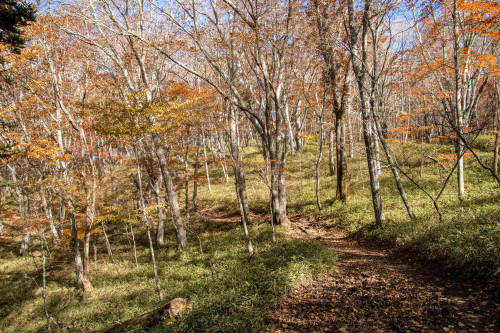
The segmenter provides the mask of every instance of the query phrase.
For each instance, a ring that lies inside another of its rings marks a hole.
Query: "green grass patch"
[[[220,169],[209,166],[213,190],[208,190],[206,180],[198,182],[200,216],[192,214],[190,228],[193,232],[187,249],[182,253],[175,251],[175,241],[172,228],[166,231],[167,246],[155,252],[165,302],[177,297],[191,298],[194,304],[191,313],[174,325],[153,327],[152,331],[208,332],[253,331],[261,329],[267,312],[289,289],[300,283],[335,267],[336,255],[314,240],[305,242],[290,239],[278,230],[277,241],[273,243],[269,219],[269,191],[263,171],[263,159],[256,146],[245,148],[245,169],[247,173],[247,192],[252,213],[250,233],[259,256],[249,257],[245,251],[245,242],[237,219],[238,209],[232,173],[227,183]],[[319,211],[316,205],[314,169],[318,146],[313,142],[306,145],[302,151],[288,157],[286,168],[286,185],[289,216],[311,218],[319,223],[337,226],[411,250],[424,258],[436,260],[452,268],[500,281],[500,190],[490,175],[472,158],[465,161],[466,197],[461,201],[457,199],[456,175],[452,177],[439,202],[444,218],[440,222],[429,198],[403,177],[403,182],[417,218],[410,222],[389,169],[382,161],[381,185],[384,210],[388,221],[382,229],[375,229],[369,183],[362,143],[355,147],[356,155],[348,161],[351,180],[349,203],[334,201],[336,182],[335,176],[328,176],[328,160],[326,147],[320,169],[321,177],[320,193],[323,209]],[[157,297],[145,229],[136,225],[139,268],[135,266],[123,225],[118,221],[109,223],[109,236],[119,271],[118,275],[109,259],[102,238],[98,243],[98,272],[90,272],[94,291],[87,294],[73,287],[75,275],[70,253],[48,260],[47,287],[48,312],[57,320],[95,329],[106,327],[151,310],[162,304]],[[0,271],[3,281],[0,285],[0,332],[36,332],[46,329],[40,290],[41,276],[38,238],[33,237],[31,248],[37,250],[24,259],[17,256],[19,239],[4,242],[0,248]],[[451,168],[451,162],[440,167],[432,158],[453,153],[453,146],[448,142],[430,144],[410,141],[406,145],[390,142],[401,167],[434,197]],[[490,137],[486,136],[477,141],[478,153],[485,163],[491,163]],[[210,213],[218,214],[232,222],[210,220]],[[178,179],[178,197],[185,197],[182,182]],[[133,189],[123,195],[135,196]],[[23,278],[26,267],[29,279]]]
[[[321,223],[338,226],[381,241],[406,248],[427,259],[439,261],[445,266],[486,278],[500,281],[500,189],[489,173],[480,166],[474,158],[469,158],[465,162],[466,197],[462,201],[457,198],[456,174],[452,176],[439,202],[444,219],[440,221],[430,199],[407,179],[402,176],[404,186],[417,218],[410,221],[395,185],[391,171],[384,162],[380,178],[384,211],[387,219],[386,225],[380,230],[373,227],[374,220],[366,161],[364,157],[358,154],[349,161],[349,170],[351,177],[350,200],[347,204],[334,201],[336,184],[335,176],[329,176],[326,153],[321,168],[322,172],[320,194],[324,205],[321,211],[317,209],[315,193],[314,166],[317,151],[315,143],[310,143],[303,151],[301,157],[297,154],[288,158],[291,171],[287,178],[288,204],[289,211],[299,215],[312,216]],[[452,166],[451,162],[440,167],[431,157],[437,158],[442,154],[453,154],[453,147],[451,143],[432,144],[410,141],[406,144],[392,142],[391,146],[397,157],[401,167],[416,181],[432,195],[436,196]],[[478,154],[485,163],[490,163],[492,159],[491,144],[492,136],[480,136],[476,141]],[[355,150],[362,153],[362,145]],[[301,160],[301,167],[297,168]]]
[[[255,331],[261,327],[266,314],[289,289],[304,281],[334,268],[336,255],[316,241],[296,241],[278,232],[276,242],[272,241],[271,228],[266,224],[255,223],[250,230],[259,255],[250,257],[245,251],[245,244],[239,224],[231,223],[224,225],[207,221],[192,224],[193,232],[200,238],[203,251],[201,253],[197,237],[191,237],[190,246],[182,253],[175,251],[172,230],[167,231],[168,246],[156,252],[159,276],[165,301],[180,297],[192,299],[192,312],[175,325],[152,327],[150,331],[210,332],[243,331]],[[59,321],[93,329],[100,329],[149,311],[162,304],[157,297],[149,252],[143,228],[136,228],[139,267],[135,267],[130,247],[119,225],[109,225],[109,235],[120,274],[117,274],[108,257],[102,243],[99,247],[98,272],[92,272],[91,281],[95,290],[87,294],[73,287],[74,271],[70,259],[61,265],[49,265],[47,279],[48,312]],[[33,253],[39,269],[29,256],[27,263],[29,279],[24,279],[24,259],[2,252],[1,271],[7,276],[0,288],[0,331],[5,332],[28,332],[45,331],[45,322],[42,298],[39,289],[32,279],[41,284],[40,263],[37,252]],[[143,328],[134,329],[139,333]]]

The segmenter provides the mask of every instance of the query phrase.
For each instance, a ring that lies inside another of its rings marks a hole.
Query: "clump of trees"
[[[15,202],[15,212],[8,216],[23,234],[19,255],[24,255],[36,230],[53,243],[71,249],[77,282],[84,290],[93,290],[90,278],[90,243],[100,233],[107,240],[102,216],[125,205],[137,207],[133,214],[146,226],[158,296],[162,298],[153,250],[164,245],[165,223],[173,223],[178,251],[188,245],[190,212],[197,210],[197,190],[203,177],[210,189],[209,163],[221,168],[226,181],[233,178],[247,251],[255,252],[248,226],[251,216],[242,147],[254,141],[263,157],[262,177],[269,190],[269,223],[288,228],[286,175],[287,157],[301,152],[307,138],[315,138],[319,146],[316,167],[317,204],[321,210],[320,167],[323,145],[328,145],[330,173],[336,176],[336,200],[349,202],[351,173],[347,165],[359,140],[367,160],[375,224],[381,228],[385,221],[379,177],[382,163],[388,164],[410,220],[415,216],[401,178],[406,177],[428,195],[440,215],[438,200],[443,191],[433,197],[402,169],[388,142],[394,132],[405,142],[409,135],[420,141],[449,136],[454,142],[454,166],[443,185],[456,173],[459,198],[465,195],[463,160],[471,153],[498,182],[499,110],[499,8],[494,2],[446,0],[429,2],[305,0],[270,1],[224,0],[158,2],[138,0],[60,1],[33,23],[34,8],[21,2],[0,1],[0,12],[14,17],[10,27],[0,25],[0,42],[10,44],[16,53],[26,43],[20,55],[5,57],[1,63],[0,102],[2,109],[1,147],[11,147],[15,141],[18,154],[1,154],[2,199]],[[476,136],[488,129],[496,132],[493,166],[481,160],[472,147]],[[23,25],[29,42],[19,33]],[[116,177],[128,180],[127,189]],[[125,194],[133,190],[134,199]]]

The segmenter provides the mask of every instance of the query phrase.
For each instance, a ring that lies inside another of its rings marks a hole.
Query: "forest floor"
[[[484,332],[500,332],[500,290],[490,284],[464,277],[442,269],[437,265],[424,262],[394,248],[386,247],[363,238],[355,237],[344,230],[334,227],[325,227],[313,221],[291,217],[292,225],[291,236],[297,239],[316,239],[338,253],[338,267],[336,271],[322,276],[294,290],[273,310],[268,319],[270,325],[269,331],[276,332]]]

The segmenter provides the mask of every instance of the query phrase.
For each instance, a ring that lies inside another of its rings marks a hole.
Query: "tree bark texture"
[[[251,240],[248,229],[250,211],[248,202],[246,186],[246,177],[244,169],[241,163],[239,134],[238,127],[238,114],[236,108],[232,105],[228,106],[229,113],[230,135],[230,141],[231,155],[235,179],[235,187],[240,209],[241,221],[245,239],[247,244],[247,250],[251,255],[254,251]]]
[[[167,158],[166,157],[166,153],[162,145],[158,134],[153,133],[152,136],[155,152],[159,163],[169,203],[176,235],[178,250],[183,250],[187,243],[187,237],[186,228],[183,220],[181,214],[177,199],[177,196],[175,192],[172,178],[169,171]]]
[[[328,155],[329,175],[334,177],[335,173],[335,135],[334,128],[331,128],[329,132],[329,144]]]
[[[337,168],[337,190],[336,195],[339,200],[343,202],[348,202],[349,198],[350,175],[348,171],[345,138],[345,128],[344,123],[345,119],[345,110],[339,110],[336,114],[335,122],[336,138],[336,146]]]
[[[375,218],[375,224],[381,228],[385,221],[385,216],[383,211],[381,193],[377,167],[375,141],[370,114],[370,97],[369,84],[367,78],[367,42],[367,34],[369,33],[371,9],[371,0],[366,0],[364,7],[362,21],[362,26],[358,28],[356,25],[353,0],[348,0],[349,31],[350,37],[351,57],[353,69],[357,80],[361,104],[362,122],[363,134],[365,145],[370,183],[371,192]],[[358,40],[361,31],[361,52],[359,51]]]
[[[162,300],[163,298],[161,290],[161,287],[157,271],[155,255],[153,245],[150,229],[150,225],[145,206],[144,198],[143,193],[142,178],[142,174],[140,164],[137,158],[137,178],[138,198],[140,209],[141,207],[142,218],[146,225],[146,229],[151,257],[152,261],[153,271],[155,279],[157,292],[159,299]],[[136,148],[136,155],[138,154]]]

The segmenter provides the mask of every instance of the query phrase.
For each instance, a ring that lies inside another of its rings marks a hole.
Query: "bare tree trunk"
[[[156,287],[159,299],[161,300],[163,299],[161,289],[160,283],[157,271],[154,251],[153,244],[151,236],[149,221],[146,210],[144,200],[142,184],[142,174],[138,159],[137,160],[137,177],[138,197],[143,219],[146,225],[150,252],[152,261],[154,277],[155,277]],[[137,156],[137,148],[136,150],[136,158]]]
[[[344,202],[348,200],[349,176],[347,166],[347,160],[345,138],[345,115],[348,106],[346,102],[350,97],[350,65],[344,66],[343,60],[340,62],[336,49],[332,47],[332,43],[336,43],[334,35],[341,33],[338,27],[333,25],[328,18],[328,6],[325,2],[315,0],[313,2],[316,13],[316,22],[318,31],[319,41],[318,45],[325,61],[325,75],[332,101],[333,111],[335,118],[335,140],[337,167],[333,167],[333,129],[330,135],[330,157],[329,161],[330,169],[330,174],[333,175],[336,168],[336,179],[337,183],[336,190],[336,198]]]
[[[43,182],[41,179],[40,190],[40,194],[43,208],[44,208],[49,225],[49,228],[51,232],[53,242],[57,242],[59,240],[59,236],[55,226],[52,211],[50,206],[47,201],[43,184]]]
[[[64,234],[64,232],[63,234],[64,228],[64,223],[66,212],[64,206],[64,199],[61,195],[61,197],[59,197],[59,214],[58,219],[59,217],[59,234],[62,239]]]
[[[494,152],[493,167],[494,173],[498,175],[498,164],[499,160],[500,142],[500,126],[498,125],[497,124],[498,128],[497,132],[495,135]]]
[[[132,238],[133,252],[135,262],[135,266],[138,267],[137,256],[136,246],[135,237],[133,230],[133,227],[131,221],[130,224],[130,229]]]
[[[329,173],[330,177],[335,175],[335,166],[334,153],[335,141],[334,130],[332,127],[329,132],[329,150],[328,148]]]
[[[457,176],[458,198],[463,201],[465,193],[464,171],[464,165],[463,152],[465,148],[463,144],[460,140],[461,139],[457,139],[456,141],[455,139],[455,152],[458,159],[457,172]]]
[[[29,217],[29,198],[21,187],[17,185],[16,187],[16,191],[19,191],[18,195],[20,214],[24,218],[23,234],[19,254],[23,256],[27,254],[29,248],[30,236],[30,222],[28,221]]]
[[[284,108],[284,119],[286,127],[286,131],[287,135],[286,136],[288,140],[288,144],[290,147],[290,154],[293,155],[295,154],[295,149],[294,145],[295,145],[294,141],[294,137],[291,123],[290,118],[289,106],[287,102]]]
[[[211,191],[211,187],[210,180],[209,172],[207,159],[206,144],[206,138],[204,134],[203,137],[203,143],[204,161],[205,166],[207,181],[207,183],[209,191]]]
[[[454,117],[456,129],[459,135],[463,135],[464,117],[462,107],[462,95],[461,93],[462,89],[460,69],[460,50],[458,34],[459,26],[459,21],[457,5],[457,0],[453,0],[453,5],[452,15],[453,23],[453,48],[454,70],[455,87],[454,98]],[[464,200],[465,190],[464,171],[463,154],[465,147],[461,140],[458,137],[455,141],[455,151],[458,159],[457,172],[458,199]]]
[[[78,237],[76,225],[76,221],[73,206],[71,198],[68,201],[68,214],[69,218],[72,237],[73,254],[75,265],[76,281],[78,286],[80,286],[85,290],[90,290],[92,287],[89,281],[85,280],[83,272],[83,268],[82,259],[80,251],[80,241]]]
[[[68,192],[67,209],[70,229],[71,233],[71,245],[73,249],[73,259],[75,264],[76,282],[77,286],[81,287],[85,290],[91,290],[92,286],[90,285],[90,281],[85,279],[83,272],[83,268],[82,259],[80,251],[80,241],[78,237],[74,208],[71,196]],[[63,169],[63,175],[66,185],[69,186],[71,181],[69,180],[67,166],[64,161],[61,161],[61,165]],[[60,219],[64,218],[65,214],[61,214]],[[62,206],[64,201],[61,197],[61,204]]]
[[[410,203],[407,197],[399,175],[398,169],[396,163],[386,142],[382,134],[382,129],[380,123],[378,112],[375,108],[373,111],[372,115],[375,123],[378,134],[390,167],[392,172],[401,198],[406,208],[409,217],[412,219],[415,217]]]
[[[210,136],[204,136],[206,145],[211,155],[212,161],[212,168],[213,170],[217,170],[217,151],[215,147],[215,144]]]
[[[378,176],[378,172],[376,160],[374,138],[373,139],[372,125],[368,115],[363,115],[363,130],[366,149],[368,168],[370,180],[370,186],[372,197],[372,202],[374,209],[376,224],[377,226],[382,227],[385,221],[385,216],[382,207],[381,191]]]
[[[277,158],[273,158],[269,161],[270,167],[271,178],[270,189],[271,209],[272,221],[273,225],[281,225],[285,228],[289,228],[289,223],[288,219],[286,215],[286,192],[284,174],[284,167],[283,162],[278,162]]]
[[[85,230],[83,242],[83,252],[82,261],[83,265],[84,285],[84,290],[91,291],[92,287],[90,281],[90,260],[89,256],[90,248],[90,238],[92,227],[94,221],[95,207],[95,183],[96,185],[93,162],[89,162],[92,164],[92,179],[90,185],[86,178],[85,171],[82,171],[83,180],[85,184],[86,203],[85,224]],[[89,160],[93,160],[91,156],[89,156]]]
[[[352,126],[351,112],[352,98],[351,96],[348,96],[347,105],[347,115],[348,127],[349,147],[349,158],[354,158],[354,142]]]
[[[44,307],[44,311],[47,323],[47,331],[50,333],[51,331],[51,324],[50,320],[51,318],[48,313],[47,299],[46,294],[46,260],[44,248],[43,249],[42,236],[40,232],[39,231],[40,244],[40,248],[42,259],[42,295]]]
[[[343,202],[347,202],[349,199],[350,175],[348,171],[347,160],[346,148],[345,141],[345,128],[344,124],[345,110],[342,105],[338,111],[337,109],[335,121],[336,138],[337,172],[337,191],[336,198]]]
[[[96,274],[98,272],[97,261],[97,246],[96,248],[97,235],[95,234],[94,233],[93,242],[94,260],[94,269]]]
[[[22,256],[26,255],[26,252],[27,254],[29,248],[30,234],[28,228],[23,228],[23,234],[21,242],[21,245],[19,253]]]
[[[221,141],[223,136],[222,134],[218,132],[216,133],[217,137],[215,143],[213,144],[214,148],[218,148],[216,150],[218,153],[225,181],[225,182],[229,182],[229,175],[227,169],[227,165],[225,153],[225,146],[223,142],[221,145]]]
[[[275,165],[278,169],[270,172],[273,174],[277,174],[276,185],[277,183],[278,201],[278,207],[277,224],[281,225],[283,230],[289,230],[290,226],[290,222],[287,216],[287,206],[286,189],[285,172],[285,168],[286,160],[288,152],[288,142],[285,137],[283,141],[282,140],[283,146],[281,150],[276,151],[276,160],[279,162]],[[280,139],[279,133],[276,133],[276,147],[279,147]],[[277,117],[277,124],[280,123]],[[279,125],[275,126],[278,130]]]
[[[317,156],[315,166],[315,170],[316,186],[315,190],[316,194],[316,201],[318,209],[321,210],[322,208],[320,194],[320,166],[322,158],[323,142],[323,111],[322,109],[319,119],[320,128],[319,129],[319,144]],[[331,133],[330,136],[331,138]]]
[[[185,153],[184,157],[185,171],[185,181],[184,179],[185,185],[185,224],[187,231],[187,238],[189,238],[189,215],[190,211],[189,204],[189,163],[188,159],[189,155],[189,140],[187,140],[186,143]]]
[[[499,89],[500,85],[496,83],[495,87],[496,105],[497,107],[494,114],[494,120],[496,128],[495,140],[494,145],[493,171],[497,176],[498,174],[498,164],[499,160],[500,142],[500,111],[499,109],[500,105],[499,100],[500,98],[499,93],[500,93]]]
[[[373,133],[374,147],[374,159],[376,164],[376,168],[378,176],[382,175],[381,174],[381,161],[380,154],[379,141],[379,137],[377,132],[375,128],[375,131],[371,132]]]
[[[107,250],[109,256],[115,269],[117,273],[118,276],[119,274],[119,272],[115,262],[111,247],[105,228],[105,225],[103,221],[101,221],[101,224],[104,237]]]
[[[84,129],[76,120],[71,112],[65,107],[60,98],[59,93],[59,85],[53,82],[53,87],[56,93],[56,102],[57,108],[65,114],[72,127],[78,134],[80,142],[80,155],[82,162],[87,160],[90,171],[91,180],[87,179],[86,165],[83,162],[80,174],[81,175],[85,192],[85,230],[83,242],[83,254],[81,258],[83,266],[83,289],[90,292],[92,288],[90,281],[90,265],[89,258],[90,236],[94,219],[95,209],[96,175],[96,171],[91,150],[87,142],[87,137]],[[57,82],[57,75],[54,70],[52,60],[49,60],[54,81]],[[85,98],[86,94],[84,93],[81,101],[84,110],[85,106]],[[69,184],[66,167],[65,167],[65,182]],[[77,240],[75,248],[79,247]],[[75,227],[75,235],[76,233],[76,225]],[[92,146],[92,141],[89,145]]]
[[[281,165],[278,171],[278,184],[279,206],[279,224],[282,226],[283,230],[288,230],[290,227],[290,222],[287,216],[287,202],[286,193],[285,170],[285,159],[280,162]]]
[[[285,179],[285,167],[288,150],[288,141],[286,134],[282,137],[281,129],[283,117],[282,111],[278,104],[274,104],[274,106],[266,105],[266,111],[268,115],[268,127],[267,132],[263,137],[267,142],[262,145],[267,147],[265,154],[269,159],[268,164],[270,168],[271,180],[270,185],[271,213],[273,225],[281,225],[285,231],[290,227],[287,215],[286,184]],[[274,129],[271,122],[272,120],[272,112],[273,106],[275,109]]]
[[[303,124],[300,114],[302,100],[298,100],[295,113],[296,114],[295,129],[294,137],[295,145],[297,150],[301,151],[303,146],[301,134],[302,130]]]
[[[376,225],[381,228],[385,221],[385,217],[382,206],[381,192],[377,169],[375,139],[373,134],[372,123],[370,117],[370,102],[371,98],[368,89],[369,85],[367,81],[367,70],[366,66],[367,62],[367,34],[369,33],[370,21],[371,1],[365,1],[362,22],[362,28],[358,30],[355,25],[353,0],[348,0],[349,31],[350,35],[351,57],[354,72],[357,79],[361,103],[363,133],[367,158],[368,168],[370,179],[370,185]],[[362,51],[360,52],[358,46],[359,35],[360,31],[362,34],[361,42],[362,46]]]
[[[193,209],[196,213],[198,206],[198,175],[199,165],[200,145],[200,141],[198,137],[197,143],[197,147],[195,157],[195,167],[193,177],[193,199],[192,197],[193,205]]]
[[[156,232],[155,242],[158,247],[161,247],[165,245],[164,240],[165,226],[165,222],[167,217],[165,211],[164,207],[163,209],[162,201],[160,196],[155,194],[156,202],[157,200],[158,212],[158,222]]]
[[[247,197],[246,184],[246,177],[245,172],[241,164],[240,151],[240,144],[238,128],[238,114],[234,106],[229,105],[230,139],[231,155],[235,179],[236,192],[240,209],[241,221],[249,254],[252,254],[254,251],[248,230],[249,216],[250,211]]]
[[[157,159],[159,163],[163,178],[164,184],[166,189],[168,200],[170,207],[173,220],[174,227],[176,232],[177,244],[179,250],[183,250],[187,243],[187,238],[186,229],[181,214],[177,199],[177,196],[175,192],[172,179],[169,172],[167,158],[164,150],[161,144],[160,139],[156,133],[152,134],[153,143],[155,148]]]
[[[155,241],[157,247],[161,247],[165,245],[164,240],[165,226],[165,222],[167,218],[165,211],[164,205],[162,204],[161,189],[161,183],[163,178],[161,174],[158,178],[154,180],[150,178],[151,182],[150,182],[154,193],[157,207],[158,217],[158,221],[156,230]]]
[[[224,159],[221,165],[225,181],[225,182],[229,182],[229,174],[228,174],[225,160]]]

